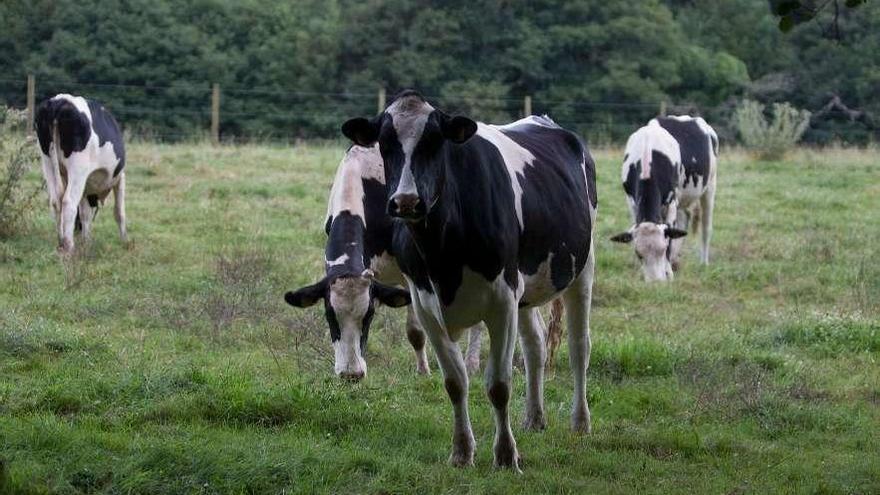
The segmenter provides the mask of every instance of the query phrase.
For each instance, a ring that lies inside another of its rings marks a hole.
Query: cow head
[[[366,363],[363,357],[376,301],[392,307],[400,307],[410,303],[410,296],[407,291],[382,284],[374,280],[370,270],[365,270],[363,274],[353,276],[327,277],[316,283],[285,294],[285,301],[292,306],[304,308],[323,300],[335,356],[335,373],[341,378],[353,381],[361,380],[366,375]]]
[[[651,222],[643,222],[634,226],[627,231],[611,237],[611,241],[623,243],[632,243],[636,254],[639,258],[643,275],[646,281],[671,281],[673,277],[673,271],[669,256],[669,248],[672,240],[685,236],[687,232],[664,224],[659,224]]]
[[[405,91],[395,98],[385,111],[373,119],[355,118],[343,123],[342,132],[356,144],[363,146],[371,146],[377,142],[384,162],[388,194],[387,212],[392,216],[414,223],[423,220],[443,192],[448,154],[451,148],[470,139],[477,131],[477,123],[465,117],[448,115],[435,109],[414,91]]]

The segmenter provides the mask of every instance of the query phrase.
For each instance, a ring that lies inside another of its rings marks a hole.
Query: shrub
[[[28,172],[37,160],[35,146],[26,138],[25,127],[25,112],[3,107],[0,111],[0,239],[7,239],[18,233],[26,226],[42,187],[42,182],[36,184],[26,178]]]
[[[767,160],[774,160],[782,158],[800,139],[809,125],[811,112],[804,110],[800,110],[787,103],[773,103],[772,121],[768,122],[765,116],[765,106],[758,102],[745,99],[733,114],[733,125],[745,146],[756,152],[759,158]]]

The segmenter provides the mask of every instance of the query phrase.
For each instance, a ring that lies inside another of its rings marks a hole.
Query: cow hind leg
[[[479,372],[480,366],[481,338],[481,330],[479,325],[475,325],[468,330],[469,334],[469,338],[467,351],[465,359],[466,368],[469,375],[472,376]]]
[[[85,186],[85,176],[80,174],[71,173],[69,179],[64,195],[61,202],[61,227],[60,231],[59,248],[62,253],[71,253],[74,248],[74,233],[76,218],[79,212],[79,207],[83,194]]]
[[[701,240],[701,263],[708,266],[709,260],[710,243],[712,234],[713,212],[714,207],[715,187],[713,183],[701,198],[700,203],[701,216],[700,220]]]
[[[88,200],[84,197],[80,202],[77,217],[76,215],[75,222],[74,231],[80,231],[83,241],[88,241],[91,237],[91,227],[93,216],[93,209]]]
[[[510,425],[509,414],[509,403],[511,392],[512,363],[518,322],[518,309],[512,293],[508,300],[498,305],[487,318],[486,322],[490,338],[490,351],[485,373],[485,382],[486,392],[493,408],[496,429],[493,448],[494,454],[494,465],[498,467],[511,468],[519,472],[519,455]]]
[[[544,365],[546,357],[545,338],[545,331],[542,317],[539,308],[521,309],[519,315],[519,330],[521,346],[525,364],[526,384],[527,382],[525,413],[523,421],[523,428],[529,430],[543,430],[546,426],[543,403],[543,385]]]
[[[416,369],[418,374],[422,375],[426,375],[430,374],[430,367],[428,363],[425,347],[426,335],[415,317],[413,305],[407,306],[406,331],[407,338],[411,345],[414,351],[416,359]]]
[[[120,237],[123,243],[128,242],[125,209],[125,174],[123,171],[119,176],[119,180],[113,189],[114,193],[114,215],[119,231]]]
[[[586,266],[573,283],[563,294],[568,330],[568,338],[570,361],[574,385],[571,419],[571,426],[574,431],[587,433],[591,432],[591,421],[586,392],[586,376],[589,364],[591,344],[589,323],[594,266],[594,250],[592,245]]]

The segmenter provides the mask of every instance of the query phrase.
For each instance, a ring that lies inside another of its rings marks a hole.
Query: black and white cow
[[[100,103],[77,96],[60,94],[41,103],[35,114],[35,126],[42,158],[42,168],[46,183],[51,211],[55,217],[59,242],[59,250],[63,253],[71,253],[74,247],[74,231],[80,228],[85,239],[90,236],[91,222],[99,207],[113,189],[115,200],[115,217],[123,243],[127,240],[125,213],[125,152],[122,133],[115,119]]]
[[[717,134],[701,117],[669,116],[654,119],[631,135],[627,142],[622,171],[622,181],[630,209],[633,224],[630,229],[611,238],[615,242],[632,243],[640,262],[644,278],[648,281],[673,280],[673,273],[678,267],[682,240],[692,219],[699,219],[701,234],[701,262],[708,265],[715,191],[718,148]],[[692,227],[696,232],[696,220]]]
[[[343,378],[356,381],[364,377],[367,369],[364,357],[375,301],[394,307],[410,304],[410,293],[393,286],[406,284],[392,254],[393,219],[385,212],[387,201],[383,163],[377,147],[366,148],[353,145],[345,154],[338,168],[331,190],[325,226],[327,237],[325,249],[325,276],[315,284],[287,293],[284,299],[294,307],[309,307],[321,300],[324,304],[335,355],[335,373]],[[425,336],[409,305],[407,309],[407,336],[416,354],[417,370],[420,374],[430,373],[425,350]],[[473,327],[468,351],[469,373],[479,369],[480,335],[478,327]]]
[[[518,469],[519,458],[508,415],[514,345],[518,328],[526,367],[527,388],[524,427],[536,429],[544,428],[543,389],[544,335],[538,307],[562,293],[567,314],[571,364],[574,376],[572,427],[580,432],[590,430],[590,417],[585,391],[590,346],[589,315],[594,264],[592,238],[596,207],[595,168],[589,152],[577,136],[565,130],[546,117],[529,117],[505,126],[486,125],[461,116],[452,117],[436,109],[415,91],[404,91],[375,119],[356,118],[345,122],[341,131],[358,145],[370,146],[378,142],[385,167],[389,214],[402,220],[395,228],[395,252],[409,287],[415,312],[437,354],[454,412],[453,445],[450,463],[459,466],[472,465],[475,445],[468,413],[468,377],[457,341],[466,328],[485,321],[490,337],[490,350],[485,377],[486,391],[495,411],[494,464]]]

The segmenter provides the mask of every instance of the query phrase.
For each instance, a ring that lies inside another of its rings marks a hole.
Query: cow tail
[[[547,356],[545,363],[545,372],[552,370],[554,358],[557,350],[561,343],[563,329],[562,326],[562,318],[564,307],[561,297],[553,300],[551,304],[549,324],[547,330],[547,338],[546,342]]]

